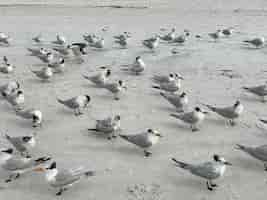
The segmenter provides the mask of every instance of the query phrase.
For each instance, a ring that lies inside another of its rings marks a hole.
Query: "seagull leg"
[[[200,129],[195,126],[191,125],[192,132],[193,132],[200,131],[198,130]]]
[[[18,179],[20,177],[20,173],[18,173],[14,176],[14,180]]]
[[[263,96],[262,99],[262,103],[266,103],[265,96]]]
[[[235,126],[236,124],[233,119],[230,119],[229,122],[231,126]]]
[[[213,191],[213,189],[210,185],[210,182],[208,181],[206,182],[207,188],[208,190]]]
[[[214,187],[218,187],[218,185],[214,183],[213,184],[211,180],[210,182],[210,186],[214,188]]]
[[[145,157],[148,157],[152,155],[152,153],[146,150],[144,150]]]
[[[55,194],[58,196],[62,195],[62,193],[66,190],[64,188],[60,188],[60,190]]]
[[[264,170],[267,171],[267,163],[264,163]]]
[[[12,181],[13,175],[11,175],[13,174],[9,175],[8,179],[5,180],[6,183],[8,183]]]

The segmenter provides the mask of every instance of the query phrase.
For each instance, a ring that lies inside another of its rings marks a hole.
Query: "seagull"
[[[249,40],[244,40],[243,42],[251,45],[256,47],[257,48],[263,47],[265,44],[265,38],[263,37],[256,37],[258,38],[254,38]]]
[[[127,38],[123,39],[115,40],[115,43],[119,44],[122,48],[126,48],[128,44],[129,38]]]
[[[53,74],[53,69],[51,67],[47,66],[48,67],[44,67],[40,70],[39,71],[31,70],[36,76],[44,81],[47,81],[52,78]]]
[[[100,120],[96,120],[96,127],[94,128],[89,128],[88,131],[102,132],[102,133],[110,135],[108,137],[109,140],[117,137],[116,133],[119,129],[120,131],[120,122],[121,118],[120,115],[116,115],[113,117],[109,117],[105,119]]]
[[[114,36],[114,39],[119,40],[126,40],[130,38],[131,38],[131,34],[128,32],[123,32],[122,34]]]
[[[0,43],[8,45],[10,45],[10,43],[11,37],[8,35],[2,32],[0,32]]]
[[[153,88],[167,91],[168,92],[174,92],[178,91],[181,87],[181,80],[184,80],[182,76],[179,75],[178,77],[171,81],[167,82],[162,82],[158,84],[160,85],[155,85],[151,87]]]
[[[223,157],[220,156],[215,154],[213,157],[214,161],[215,162],[206,162],[199,164],[191,164],[179,161],[174,158],[172,158],[172,161],[174,161],[176,166],[185,170],[187,170],[192,174],[205,179],[208,181],[206,182],[208,190],[212,191],[213,189],[217,187],[217,184],[214,184],[212,181],[221,177],[224,175],[226,168],[227,165],[232,165],[231,163],[226,161]]]
[[[190,33],[188,32],[187,32],[183,33],[183,34],[176,37],[172,40],[169,42],[173,43],[176,43],[181,44],[185,43],[190,35]]]
[[[122,80],[119,80],[119,81],[112,83],[107,83],[103,85],[103,88],[107,89],[109,91],[114,94],[114,98],[115,100],[119,100],[119,95],[122,90],[123,89],[127,89],[127,88]]]
[[[65,100],[57,99],[57,101],[61,104],[62,104],[67,107],[74,110],[76,116],[83,114],[81,110],[87,107],[89,103],[91,100],[90,96],[88,95],[81,95]]]
[[[158,47],[160,39],[157,35],[155,38],[153,38],[147,39],[142,41],[142,44],[146,47],[152,50],[154,50]]]
[[[93,44],[93,43],[97,42],[98,38],[95,34],[87,34],[83,35],[84,40],[88,42],[89,44]]]
[[[164,75],[154,75],[152,78],[153,82],[160,84],[161,83],[168,83],[174,80],[175,80],[175,75],[174,73],[170,73],[168,76]],[[178,78],[178,73],[177,76]]]
[[[105,44],[105,42],[104,38],[101,38],[95,42],[89,45],[92,47],[99,49],[103,49]]]
[[[22,90],[17,90],[17,91],[7,96],[6,97],[7,102],[11,104],[14,108],[19,110],[22,109],[23,106],[25,102],[25,98],[24,94]]]
[[[89,76],[83,75],[83,77],[96,85],[100,87],[103,87],[105,85],[109,78],[111,74],[111,70],[110,69],[106,69],[106,70],[101,72],[101,73],[95,75]]]
[[[5,180],[6,183],[8,183],[19,178],[21,176],[20,175],[33,170],[38,166],[52,159],[49,157],[42,157],[35,159],[29,157],[25,158],[26,157],[17,156],[13,155],[14,150],[10,148],[10,149],[1,150],[0,153],[0,164],[3,169],[11,173],[8,178],[8,179]]]
[[[240,150],[248,154],[254,158],[255,158],[263,162],[264,164],[265,171],[267,171],[267,145],[264,145],[256,147],[251,147],[238,144],[237,145],[236,149]]]
[[[202,123],[202,122],[205,118],[205,114],[207,114],[207,112],[203,111],[198,107],[195,107],[193,111],[185,113],[179,114],[171,114],[169,115],[180,120],[186,123],[190,124],[191,129],[193,132],[198,131],[199,131],[199,128],[197,128],[198,125]]]
[[[58,192],[55,194],[58,196],[62,195],[62,193],[69,189],[72,185],[78,182],[84,177],[94,176],[96,173],[95,171],[87,170],[82,167],[70,169],[65,169],[59,170],[58,171],[56,162],[53,162],[51,165],[45,168],[43,167],[38,167],[33,171],[38,171],[45,172],[45,176],[46,180],[51,187],[58,189]]]
[[[52,68],[53,69],[53,73],[60,73],[64,72],[65,68],[65,62],[64,58],[58,58],[60,59],[56,62],[48,63],[48,67]]]
[[[180,112],[184,112],[184,108],[188,105],[188,98],[185,92],[183,92],[183,93],[179,95],[179,94],[166,93],[160,92],[160,95],[166,99],[169,103],[176,107],[177,111]]]
[[[49,54],[49,50],[42,47],[40,48],[27,48],[28,51],[30,51],[32,56],[38,56],[36,57],[41,56],[45,56],[48,52]]]
[[[77,43],[72,43],[72,49],[74,53],[75,56],[77,54],[75,52],[78,46],[78,48],[79,52],[83,54],[84,55],[88,54],[87,53],[85,49],[88,45],[88,44],[81,42],[75,42]]]
[[[20,90],[20,85],[18,81],[9,81],[9,82],[1,86],[0,87],[0,91],[3,97],[6,97],[12,94],[13,93],[15,93],[19,88]]]
[[[213,33],[209,33],[208,35],[213,39],[214,39],[215,43],[222,35],[222,31],[220,29],[218,30],[217,31]]]
[[[249,92],[258,96],[262,98],[262,102],[263,102],[267,101],[265,100],[265,96],[267,96],[267,81],[265,84],[256,86],[248,87],[244,87],[242,88]]]
[[[25,119],[31,119],[32,121],[32,125],[34,128],[38,127],[42,125],[42,119],[43,121],[42,112],[40,110],[32,108],[29,109],[15,110],[16,111],[16,115],[17,115]]]
[[[239,116],[243,113],[244,107],[241,103],[240,101],[236,101],[234,105],[233,106],[223,107],[217,107],[206,104],[202,104],[208,107],[211,111],[215,112],[221,116],[228,119],[230,124],[230,125],[234,126],[235,124],[235,119],[239,118]]]
[[[129,71],[129,70],[137,75],[141,73],[145,70],[146,65],[142,59],[141,56],[137,56],[134,63],[129,65],[122,65],[127,67],[128,68],[123,68],[123,70],[125,70]]]
[[[5,74],[9,74],[14,72],[15,66],[8,63],[4,64],[4,65],[0,67],[0,72],[4,73]]]
[[[53,44],[62,45],[66,44],[66,38],[64,36],[60,35],[56,35],[56,40],[52,42]]]
[[[9,136],[8,134],[4,134],[4,136],[9,143],[12,144],[12,145],[21,155],[22,156],[30,157],[29,153],[29,149],[30,149],[34,148],[36,144],[36,140],[35,138],[36,134],[24,136],[16,136],[18,137]]]
[[[161,40],[166,41],[170,41],[174,40],[175,36],[175,30],[176,32],[175,28],[172,28],[170,32],[163,36],[159,36]]]
[[[53,61],[54,57],[54,54],[53,53],[44,51],[45,52],[41,52],[41,53],[36,55],[41,61],[45,63],[49,63]]]
[[[230,28],[226,28],[222,30],[222,33],[223,35],[228,37],[232,35],[233,33],[234,28],[232,27],[228,27]]]
[[[132,135],[122,135],[120,134],[119,136],[129,142],[136,145],[144,150],[145,158],[153,154],[148,150],[151,148],[151,147],[158,143],[160,137],[162,137],[162,136],[157,130],[151,129],[149,129],[144,132],[138,134]]]

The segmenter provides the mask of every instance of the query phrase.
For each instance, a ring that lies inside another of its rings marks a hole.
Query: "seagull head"
[[[216,154],[213,156],[214,161],[217,162],[221,163],[225,165],[233,165],[231,163],[227,161],[222,157]]]
[[[159,131],[152,129],[148,129],[147,132],[154,135],[159,137],[163,137],[160,133]]]
[[[199,107],[195,107],[194,111],[198,113],[208,114],[207,113],[209,112],[204,111]]]
[[[111,75],[111,71],[112,70],[108,69],[106,71],[106,77],[109,77]]]

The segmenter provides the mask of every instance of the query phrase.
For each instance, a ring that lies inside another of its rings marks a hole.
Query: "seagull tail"
[[[184,169],[188,169],[189,168],[189,164],[179,161],[174,158],[170,159],[175,162],[176,166],[177,166]]]
[[[169,115],[175,118],[180,119],[180,115],[175,114],[171,114]]]
[[[246,43],[250,43],[252,41],[248,40],[245,40],[242,42]]]
[[[95,128],[89,128],[86,130],[91,131],[99,131]]]
[[[236,144],[236,148],[235,149],[243,151],[248,153],[252,152],[250,151],[251,149],[251,147],[243,146],[245,145]]]
[[[65,104],[64,100],[60,100],[62,99],[57,98],[57,101],[62,104]]]
[[[216,111],[216,107],[212,106],[208,104],[202,104],[205,106],[209,109],[214,112]]]
[[[160,92],[160,94],[162,97],[166,97],[165,93],[164,92]]]
[[[246,87],[242,87],[242,89],[248,90],[250,88]]]
[[[84,175],[87,177],[95,176],[96,174],[96,172],[94,171],[88,171],[84,172]]]
[[[129,140],[129,137],[127,135],[123,135],[119,134],[120,137],[126,140]]]

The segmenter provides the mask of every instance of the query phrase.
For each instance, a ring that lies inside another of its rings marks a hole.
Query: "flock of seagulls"
[[[0,150],[0,166],[11,174],[5,181],[7,183],[11,182],[19,178],[21,174],[31,171],[45,172],[45,176],[48,183],[54,188],[58,190],[56,195],[60,195],[75,183],[85,177],[95,176],[96,171],[83,168],[70,169],[61,171],[57,169],[56,161],[50,162],[53,158],[46,156],[35,158],[31,155],[29,149],[36,147],[36,134],[16,137],[4,133],[4,137],[12,147]],[[219,106],[204,104],[201,105],[207,108],[209,112],[196,105],[193,110],[188,110],[189,101],[188,96],[182,89],[183,76],[180,73],[174,72],[163,74],[158,74],[151,77],[152,82],[151,87],[158,91],[159,89],[159,95],[163,98],[175,108],[176,112],[169,115],[188,125],[193,132],[200,130],[200,125],[205,119],[207,113],[212,112],[216,113],[229,122],[230,126],[235,126],[239,117],[243,114],[244,108],[240,100],[236,100],[233,105]],[[56,35],[56,40],[52,41],[48,48],[41,34],[31,38],[38,48],[27,48],[28,51],[42,63],[43,68],[39,70],[30,69],[31,73],[43,82],[48,82],[58,73],[64,73],[69,60],[76,60],[78,64],[84,62],[83,58],[87,53],[87,49],[104,49],[106,44],[104,38],[93,34],[85,34],[82,36],[84,41],[70,44],[63,35]],[[129,135],[124,134],[120,124],[121,118],[120,114],[103,119],[97,119],[95,127],[88,128],[88,131],[102,134],[110,140],[114,139],[118,137],[136,146],[142,150],[146,158],[152,155],[151,149],[158,143],[163,135],[161,132],[153,128],[142,130],[138,133]],[[42,112],[37,108],[26,106],[24,93],[21,84],[17,81],[11,80],[0,86],[0,92],[2,97],[13,109],[15,114],[23,119],[30,121],[33,128],[42,126],[43,119]],[[227,166],[232,164],[226,160],[221,156],[214,153],[213,160],[198,164],[191,164],[180,161],[175,158],[170,159],[174,162],[174,165],[188,171],[192,174],[205,179],[208,190],[213,190],[218,186],[213,181],[223,176]],[[108,67],[103,67],[100,72],[80,75],[85,79],[93,86],[111,93],[116,101],[120,100],[122,92],[128,88],[124,80],[111,81],[112,69]],[[143,47],[154,53],[162,42],[184,45],[191,36],[191,32],[186,30],[181,34],[177,34],[175,28],[172,28],[169,33],[161,35],[157,35],[141,41]],[[66,99],[57,98],[55,101],[67,108],[73,110],[75,116],[82,115],[91,102],[91,96],[87,94],[82,94],[77,96]],[[257,147],[253,147],[237,144],[236,148],[263,162],[265,171],[267,171],[267,145]],[[120,66],[122,70],[137,76],[142,74],[146,69],[146,65],[141,56],[137,56],[134,61],[130,64]],[[257,86],[247,86],[243,87],[244,90],[260,97],[264,103],[267,93],[267,83]],[[233,27],[228,29],[218,30],[207,35],[212,41],[216,42],[223,37],[230,37],[234,32]],[[130,40],[134,36],[128,32],[123,32],[122,34],[114,36],[114,43],[119,45],[123,48],[127,48]],[[16,68],[11,64],[5,55],[0,70],[1,73],[12,74]],[[262,37],[243,41],[245,45],[248,44],[256,48],[260,48],[265,45],[265,41]],[[6,46],[12,45],[12,41],[11,37],[4,33],[0,33],[0,41],[1,45]],[[204,36],[196,35],[196,39]],[[178,53],[174,50],[170,51],[174,54]],[[267,123],[264,119],[260,121]]]

